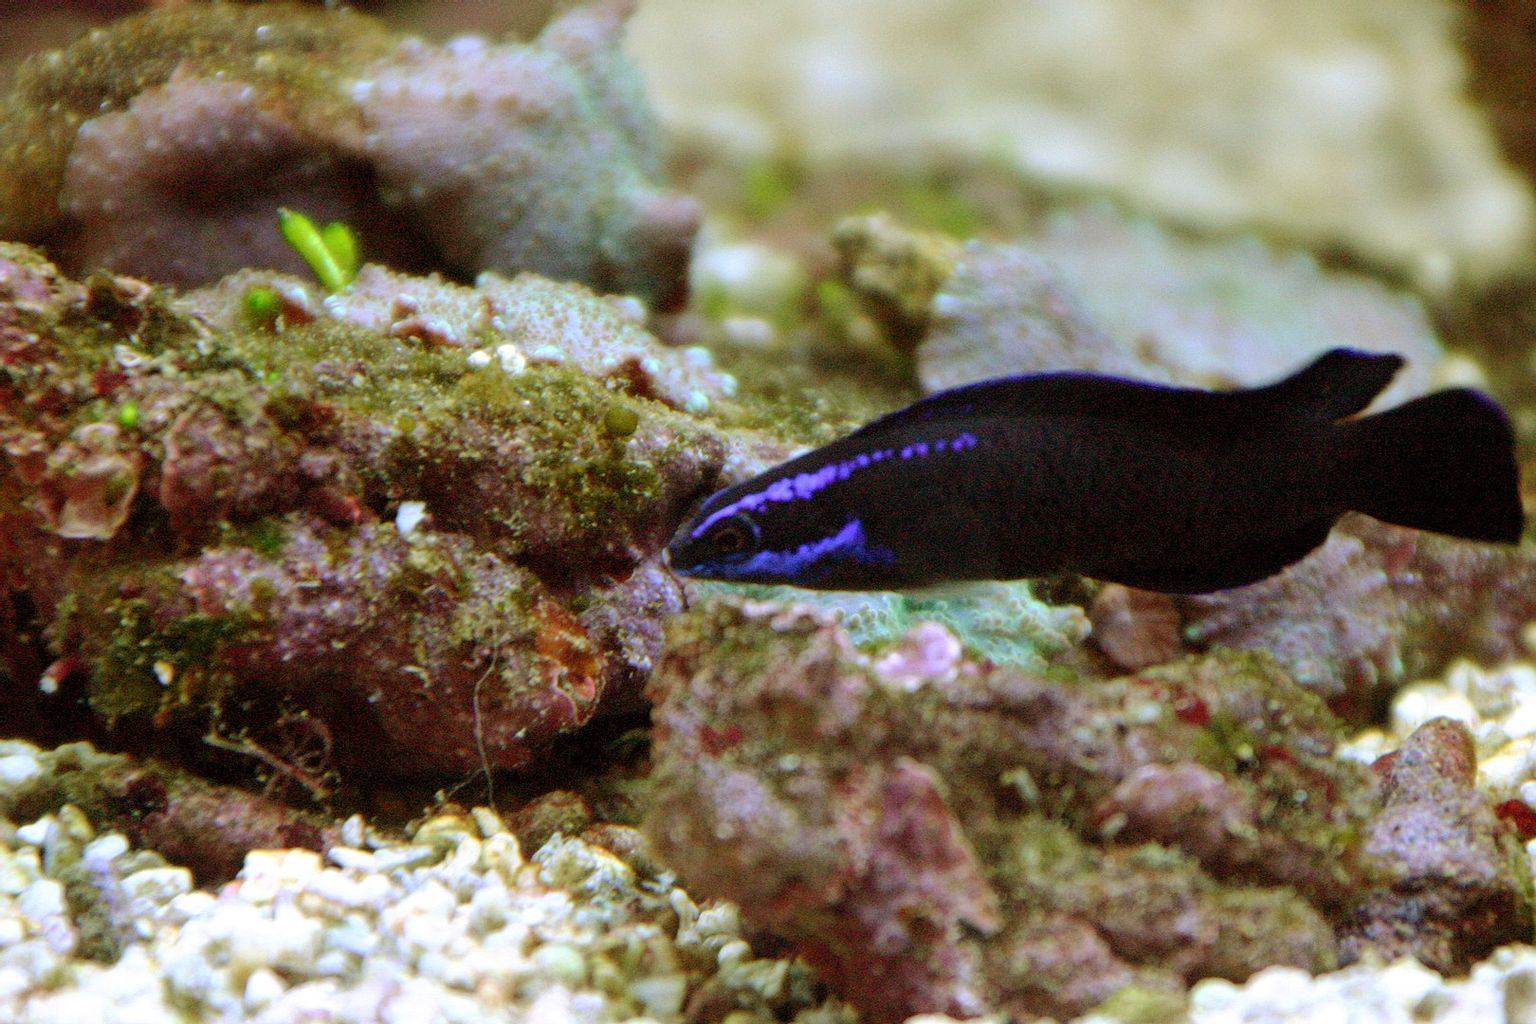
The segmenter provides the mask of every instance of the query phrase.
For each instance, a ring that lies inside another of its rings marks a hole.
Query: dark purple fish
[[[1510,425],[1495,401],[1466,388],[1437,392],[1378,414],[1350,420],[1380,392],[1403,364],[1399,356],[1336,348],[1287,379],[1263,388],[1225,392],[1170,387],[1080,372],[998,378],[934,394],[840,439],[712,496],[671,541],[667,558],[679,574],[711,579],[851,590],[920,588],[954,581],[1014,579],[1072,573],[1169,593],[1201,593],[1250,583],[1277,572],[1321,544],[1340,515],[1352,509],[1397,524],[1482,541],[1518,543],[1524,525]]]

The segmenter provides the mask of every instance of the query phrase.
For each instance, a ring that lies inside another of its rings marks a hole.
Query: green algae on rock
[[[795,943],[870,1020],[891,1021],[919,1012],[1071,1015],[1084,1012],[1127,984],[1174,994],[1203,976],[1241,979],[1270,964],[1327,970],[1412,914],[1429,891],[1448,909],[1426,933],[1424,952],[1463,965],[1493,942],[1527,933],[1529,899],[1513,860],[1514,844],[1464,776],[1443,776],[1455,812],[1436,818],[1419,803],[1421,835],[1438,834],[1436,853],[1408,853],[1387,841],[1395,811],[1363,766],[1334,757],[1341,728],[1319,699],[1299,688],[1267,656],[1219,653],[1116,680],[1046,679],[969,660],[913,630],[894,658],[865,656],[829,618],[801,606],[716,599],[673,621],[663,660],[651,682],[657,728],[654,805],[646,826],[660,856],[698,891],[733,899],[748,920]],[[1453,922],[1472,901],[1490,910],[1485,934],[1456,933]],[[1407,871],[1405,857],[1431,862],[1442,855],[1465,870]],[[1453,852],[1468,837],[1478,852],[1459,862]],[[1421,886],[1417,896],[1384,880],[1404,877]],[[1476,805],[1486,813],[1474,823],[1463,811]]]
[[[266,715],[305,712],[334,737],[329,768],[422,773],[524,765],[555,736],[585,723],[606,701],[630,708],[660,646],[659,620],[681,602],[655,557],[683,505],[715,484],[733,442],[669,405],[721,381],[706,367],[664,350],[611,303],[578,286],[487,277],[482,291],[370,269],[334,310],[293,278],[252,274],[181,299],[105,274],[86,288],[64,279],[22,247],[0,249],[0,436],[10,457],[0,475],[0,512],[9,534],[0,556],[6,588],[46,628],[54,682],[81,671],[91,707],[107,721],[199,728],[222,707],[229,727],[262,736]],[[423,320],[488,346],[530,350],[522,369],[473,365],[464,346],[424,338]],[[248,323],[240,297],[259,279],[281,296],[283,313],[267,325]],[[618,437],[604,423],[615,408],[634,415],[633,431]],[[43,653],[22,643],[6,653],[20,671]],[[101,484],[103,458],[138,486]],[[413,521],[381,522],[410,503],[419,506]],[[127,403],[138,411],[131,428],[121,425]]]
[[[106,268],[167,283],[200,284],[249,266],[304,269],[273,223],[278,207],[300,208],[318,220],[347,222],[363,236],[373,257],[412,269],[439,266],[470,277],[482,269],[537,270],[667,305],[681,298],[697,212],[693,202],[659,187],[659,143],[637,77],[617,47],[630,6],[623,0],[600,0],[566,11],[529,45],[458,42],[441,48],[398,37],[362,14],[287,4],[198,4],[126,18],[65,48],[35,57],[20,71],[0,127],[0,238],[55,243],[70,270]]]

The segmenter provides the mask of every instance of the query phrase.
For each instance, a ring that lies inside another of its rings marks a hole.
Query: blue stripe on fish
[[[869,546],[861,520],[852,519],[834,534],[801,545],[790,551],[761,550],[754,553],[741,564],[741,570],[746,573],[781,576],[802,576],[820,566],[830,569],[835,563],[847,561],[870,566],[885,566],[894,563],[896,556],[890,549]]]
[[[762,489],[742,495],[732,502],[709,513],[691,530],[691,536],[697,540],[719,521],[742,512],[756,511],[768,503],[809,500],[831,483],[849,480],[858,471],[887,459],[898,456],[904,460],[927,455],[931,452],[963,451],[976,446],[977,438],[969,433],[961,433],[953,438],[941,438],[931,443],[922,442],[904,447],[899,451],[888,449],[859,453],[847,459],[814,470],[775,480]]]
[[[1172,387],[1085,373],[1044,374],[996,379],[937,393],[709,498],[667,547],[668,560],[680,575],[825,589],[911,589],[964,580],[1011,579],[1073,573],[1150,589],[1194,593],[1241,585],[1277,572],[1323,542],[1337,517],[1351,509],[1397,524],[1478,540],[1516,542],[1524,524],[1510,423],[1488,396],[1464,388],[1439,392],[1376,415],[1358,416],[1403,365],[1398,356],[1338,349],[1269,387],[1227,392]]]

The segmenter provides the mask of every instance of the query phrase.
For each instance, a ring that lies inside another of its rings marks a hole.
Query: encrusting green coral
[[[1085,638],[1089,627],[1081,608],[1071,605],[1052,606],[1034,597],[1029,581],[1000,582],[931,593],[808,591],[786,587],[729,584],[700,581],[692,585],[704,596],[746,595],[752,598],[827,610],[835,615],[858,648],[877,653],[894,645],[918,622],[935,622],[949,629],[967,652],[998,665],[1043,672],[1055,656],[1064,653]]]

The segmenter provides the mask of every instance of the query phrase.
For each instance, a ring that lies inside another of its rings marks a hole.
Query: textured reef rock
[[[704,402],[724,380],[685,354],[663,349],[609,301],[580,287],[535,278],[489,279],[477,290],[369,270],[357,297],[325,304],[296,280],[265,273],[177,300],[131,279],[96,276],[78,285],[19,245],[0,250],[0,563],[7,685],[43,701],[77,678],[93,710],[109,723],[202,729],[213,711],[220,741],[309,785],[327,768],[452,772],[522,765],[553,738],[609,706],[633,707],[661,643],[659,622],[682,598],[655,558],[682,506],[716,485],[733,444],[665,403]],[[281,297],[277,311],[236,312],[257,287]],[[379,313],[387,291],[399,307]]]
[[[1536,614],[1536,559],[1530,551],[1469,543],[1383,524],[1362,516],[1346,517],[1324,546],[1276,576],[1246,587],[1174,601],[1182,615],[1186,638],[1195,645],[1269,651],[1303,684],[1328,700],[1335,710],[1358,721],[1368,717],[1387,692],[1404,681],[1438,671],[1456,656],[1494,665],[1525,654],[1523,633]]]
[[[1391,865],[1390,873],[1352,911],[1341,940],[1346,956],[1369,947],[1389,959],[1405,954],[1447,974],[1465,968],[1468,952],[1479,958],[1505,942],[1529,940],[1530,865],[1519,847],[1509,841],[1512,830],[1497,817],[1488,800],[1474,785],[1477,763],[1472,738],[1462,724],[1438,718],[1417,729],[1381,766],[1385,805],[1368,827],[1364,840],[1365,853]]]
[[[617,47],[630,6],[625,0],[603,0],[568,10],[526,46],[464,39],[442,47],[396,37],[363,15],[282,4],[198,5],[131,18],[90,34],[66,49],[38,56],[21,69],[0,125],[0,237],[52,245],[72,272],[102,267],[164,283],[199,284],[250,266],[303,270],[275,228],[275,210],[287,205],[321,220],[345,220],[363,235],[374,258],[409,268],[439,267],[470,276],[483,269],[532,270],[669,305],[681,300],[698,211],[692,200],[661,190],[659,142],[635,73]]]
[[[0,741],[0,762],[5,780],[0,787],[0,815],[8,822],[26,822],[46,814],[85,816],[98,828],[119,830],[136,845],[155,851],[190,870],[203,884],[218,885],[234,877],[247,853],[254,849],[299,848],[319,851],[340,841],[336,828],[328,820],[236,788],[219,785],[158,762],[96,751],[88,743],[72,743],[44,752],[19,741]]]
[[[1481,72],[1507,86],[1495,105],[1506,139],[1529,123],[1529,14],[1517,3],[1458,5],[1436,0],[1330,2],[1234,8],[1220,0],[1204,0],[1151,12],[1136,0],[1098,0],[1065,6],[1013,4],[1002,0],[919,0],[895,6],[879,0],[786,0],[770,8],[750,0],[716,2],[705,20],[687,0],[651,0],[635,19],[633,49],[651,84],[665,123],[716,151],[790,154],[815,162],[852,158],[902,166],[1005,162],[1043,185],[1111,192],[1142,210],[1209,231],[1262,227],[1316,248],[1337,245],[1443,286],[1460,273],[1487,281],[1524,264],[1536,214],[1529,187],[1505,164],[1486,118],[1469,102],[1463,46],[1471,34]],[[715,40],[752,40],[752,60]]]
[[[919,1012],[1072,1016],[1128,986],[1173,994],[1200,977],[1240,979],[1275,963],[1322,971],[1377,945],[1459,970],[1497,944],[1529,936],[1529,900],[1514,833],[1499,825],[1467,774],[1447,765],[1461,727],[1432,722],[1380,785],[1365,767],[1333,757],[1340,727],[1324,707],[1263,656],[1228,652],[1104,682],[1045,678],[966,659],[919,627],[886,656],[864,655],[830,619],[804,606],[720,600],[676,620],[650,690],[657,705],[655,801],[647,829],[659,853],[695,891],[736,901],[748,922],[791,941],[871,1021],[888,1022]],[[1429,922],[1422,935],[1404,925],[1417,915]]]
[[[932,233],[910,230],[878,216],[845,221],[834,234],[846,280],[898,343],[914,348],[918,378],[925,390],[934,391],[995,376],[1062,370],[1085,370],[1200,386],[1251,386],[1282,378],[1325,349],[1344,346],[1403,355],[1408,364],[1384,395],[1390,405],[1428,390],[1443,352],[1420,300],[1361,276],[1322,270],[1309,254],[1272,248],[1255,240],[1217,242],[1182,239],[1151,222],[1124,218],[1102,204],[1049,217],[1038,230],[1014,243],[972,241],[960,246]],[[892,293],[907,297],[899,307]]]

